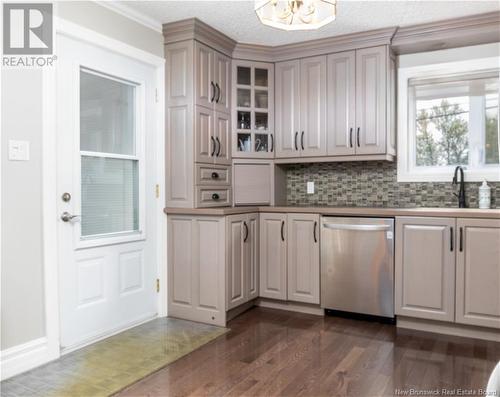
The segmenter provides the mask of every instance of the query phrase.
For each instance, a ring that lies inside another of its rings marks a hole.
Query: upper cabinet
[[[233,91],[233,157],[244,158],[273,158],[275,149],[274,122],[274,64],[244,61],[233,61],[232,81]]]
[[[284,158],[324,156],[327,152],[326,121],[326,89],[327,73],[326,56],[320,56],[291,61],[276,63],[276,157]]]

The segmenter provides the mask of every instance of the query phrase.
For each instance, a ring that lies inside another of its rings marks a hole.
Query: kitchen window
[[[467,67],[467,62],[451,65],[449,73],[444,72],[443,64],[439,65],[440,73],[424,67],[417,67],[402,71],[399,82],[400,96],[399,113],[401,118],[399,126],[398,167],[398,181],[451,181],[453,169],[458,165],[464,167],[467,181],[480,181],[484,179],[491,181],[500,181],[499,99],[500,87],[499,80],[498,57],[495,68],[476,69]],[[454,72],[453,67],[462,70]]]

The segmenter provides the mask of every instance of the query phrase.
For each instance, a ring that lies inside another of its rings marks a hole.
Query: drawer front
[[[213,186],[231,186],[231,166],[213,166],[209,165],[197,164],[196,167],[196,185]]]
[[[231,206],[231,202],[232,194],[231,188],[224,188],[202,187],[198,186],[196,189],[196,193],[197,201],[196,205],[200,208],[209,207],[218,207]]]

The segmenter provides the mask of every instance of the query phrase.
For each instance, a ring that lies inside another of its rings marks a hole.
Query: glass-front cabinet
[[[274,102],[274,65],[267,63],[233,60],[233,96],[233,141],[233,157],[240,158],[273,158],[275,149],[273,108]]]

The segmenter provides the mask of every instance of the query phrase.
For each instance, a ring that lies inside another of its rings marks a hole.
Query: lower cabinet
[[[320,304],[320,280],[319,215],[315,214],[292,214],[260,213],[260,250],[260,297],[315,304]]]
[[[446,321],[453,321],[455,313],[455,256],[454,237],[455,219],[449,218],[397,217],[396,221],[395,256],[395,301],[396,314],[414,317]]]
[[[412,317],[453,322],[462,324],[496,328],[500,330],[500,220],[494,219],[436,218],[414,217],[396,217],[396,255],[395,268],[396,314]]]
[[[227,240],[226,245],[227,255],[226,268],[226,289],[227,293],[226,302],[226,310],[229,310],[258,297],[259,289],[258,285],[259,281],[259,218],[258,214],[240,214],[226,217],[226,236]]]
[[[500,329],[500,220],[488,219],[457,219],[457,241],[456,284],[456,323],[490,327]]]
[[[216,325],[225,326],[226,322],[225,287],[226,255],[225,246],[225,221],[224,217],[178,215],[169,215],[167,217],[168,231],[168,312],[170,316]]]

